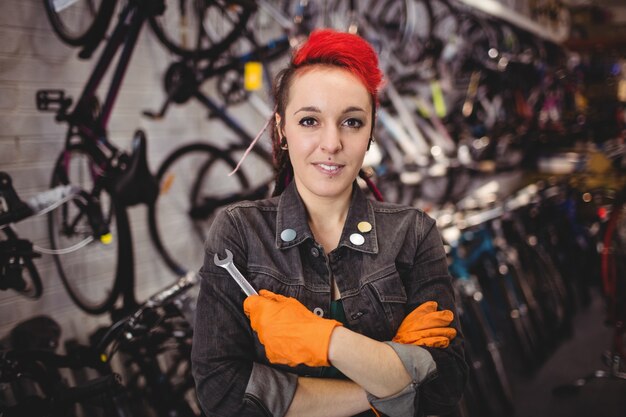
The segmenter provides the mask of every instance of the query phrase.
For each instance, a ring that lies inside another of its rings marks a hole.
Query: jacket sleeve
[[[213,223],[205,247],[205,260],[200,272],[200,290],[197,304],[192,351],[192,372],[196,385],[197,397],[206,416],[238,416],[247,417],[284,415],[292,400],[297,383],[297,376],[254,362],[258,354],[255,349],[254,336],[243,310],[243,301],[245,296],[229,274],[222,268],[214,264],[214,254],[224,259],[226,248],[232,252],[234,262],[242,274],[246,277],[247,251],[245,242],[238,230],[235,218],[227,209],[219,213]]]
[[[422,382],[419,388],[419,395],[415,397],[417,415],[444,415],[454,410],[464,391],[468,375],[468,367],[464,355],[464,339],[460,327],[451,278],[448,269],[446,256],[442,241],[434,220],[422,212],[417,219],[417,248],[412,267],[405,283],[408,301],[407,306],[407,314],[425,301],[432,300],[438,301],[438,310],[448,309],[454,312],[454,320],[451,325],[457,330],[457,335],[446,349],[423,347],[431,354],[436,366],[436,371]]]

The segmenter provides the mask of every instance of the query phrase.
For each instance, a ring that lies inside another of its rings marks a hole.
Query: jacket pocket
[[[258,291],[265,289],[275,293],[297,298],[301,290],[301,282],[297,279],[285,275],[273,268],[255,265],[248,265],[248,279],[253,287]]]
[[[383,321],[385,325],[383,330],[386,334],[383,340],[391,340],[405,316],[405,308],[407,301],[407,295],[399,274],[394,264],[380,271],[370,279],[367,285],[368,291],[372,300],[382,311],[386,320]]]

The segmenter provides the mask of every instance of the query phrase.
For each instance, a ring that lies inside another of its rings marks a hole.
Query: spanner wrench
[[[218,266],[226,269],[242,290],[247,296],[254,295],[258,295],[257,291],[250,284],[243,276],[232,261],[233,257],[232,252],[226,249],[226,258],[221,260],[219,258],[217,252],[214,256],[214,263]]]

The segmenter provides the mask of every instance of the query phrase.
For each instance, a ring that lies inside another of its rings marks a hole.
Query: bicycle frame
[[[117,22],[84,87],[73,109],[67,112],[73,100],[64,97],[64,92],[57,90],[42,90],[37,93],[37,105],[40,110],[56,110],[58,120],[69,124],[65,140],[65,147],[57,164],[55,176],[65,182],[70,182],[69,173],[72,150],[81,146],[93,161],[88,168],[93,184],[91,193],[95,198],[104,190],[116,199],[111,204],[108,222],[115,212],[118,230],[129,230],[124,239],[131,238],[126,207],[139,203],[152,204],[158,195],[158,186],[149,170],[147,163],[145,134],[139,130],[135,133],[132,152],[128,153],[118,148],[108,140],[107,130],[112,112],[142,28],[150,16],[161,12],[165,1],[148,2],[129,0],[119,14]],[[134,261],[131,241],[119,243],[124,261],[119,262],[112,291],[116,296],[123,295],[123,310],[134,308],[137,304],[134,291]],[[119,52],[103,105],[99,106],[97,91],[113,64]],[[68,218],[68,209],[63,207],[64,223],[72,235],[82,213],[77,214],[76,219]],[[55,258],[56,265],[61,268],[59,259]]]
[[[80,134],[81,139],[88,138],[95,143],[101,143],[112,151],[116,150],[106,137],[106,133],[109,120],[132,54],[137,42],[141,30],[148,17],[133,2],[129,2],[121,13],[115,28],[106,46],[96,64],[95,69],[88,81],[73,111],[67,118],[71,127],[77,127]],[[106,98],[99,115],[92,123],[86,124],[80,119],[85,114],[89,114],[89,107],[96,96],[96,92],[113,61],[117,51],[123,46]],[[69,141],[72,136],[70,132]]]

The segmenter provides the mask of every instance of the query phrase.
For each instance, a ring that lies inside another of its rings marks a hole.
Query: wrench
[[[243,276],[232,261],[233,257],[232,252],[226,249],[226,258],[221,260],[219,258],[217,252],[214,256],[214,264],[225,269],[226,269],[242,290],[247,296],[254,295],[258,295],[257,291],[250,284]]]

